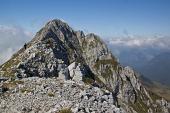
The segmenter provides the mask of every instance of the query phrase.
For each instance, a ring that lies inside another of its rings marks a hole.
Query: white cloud
[[[106,42],[108,45],[108,46],[114,55],[117,56],[117,57],[121,63],[127,65],[134,66],[134,67],[138,65],[139,66],[146,62],[150,61],[151,59],[160,54],[165,52],[169,52],[170,50],[170,37],[157,36],[155,37],[150,37],[132,36],[134,37],[113,38],[106,41]]]
[[[110,44],[114,46],[123,46],[135,48],[138,47],[144,47],[159,48],[166,49],[170,49],[170,36],[169,38],[167,37],[156,37],[158,38],[154,37],[148,38],[134,37],[136,38],[114,38],[109,41],[109,45]]]
[[[0,64],[4,63],[6,61],[11,57],[13,53],[17,51],[18,49],[22,47],[24,43],[30,40],[31,40],[32,35],[33,34],[29,32],[18,26],[10,26],[0,25]]]

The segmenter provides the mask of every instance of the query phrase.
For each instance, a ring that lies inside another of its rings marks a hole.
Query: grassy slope
[[[142,77],[140,78],[143,85],[150,91],[158,95],[159,96],[163,97],[164,98],[169,102],[170,102],[170,87],[160,84],[161,83],[151,81],[144,77]]]

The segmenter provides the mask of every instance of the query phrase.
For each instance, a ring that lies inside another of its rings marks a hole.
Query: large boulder
[[[73,81],[80,82],[83,80],[83,75],[84,77],[86,73],[85,72],[85,68],[83,66],[82,67],[80,63],[74,62],[68,66],[68,71],[69,69],[70,76]]]

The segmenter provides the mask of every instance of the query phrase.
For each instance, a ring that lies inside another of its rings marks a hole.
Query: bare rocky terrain
[[[11,113],[47,113],[45,112],[52,113],[101,113],[169,113],[167,101],[146,89],[139,80],[140,75],[129,66],[123,67],[112,54],[108,49],[104,42],[100,38],[100,37],[92,33],[86,35],[81,31],[74,31],[68,24],[57,19],[55,19],[47,23],[35,36],[27,45],[26,49],[22,48],[15,54],[14,54],[10,60],[3,64],[0,68],[1,81],[0,90],[0,112]]]

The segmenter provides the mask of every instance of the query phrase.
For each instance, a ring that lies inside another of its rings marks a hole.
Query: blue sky
[[[0,25],[10,25],[19,26],[31,32],[37,32],[45,23],[51,19],[57,18],[65,20],[70,25],[76,30],[80,29],[86,32],[93,32],[102,36],[103,37],[109,37],[122,35],[127,33],[134,35],[156,35],[154,34],[170,35],[170,0],[59,0],[1,0],[0,3]]]

